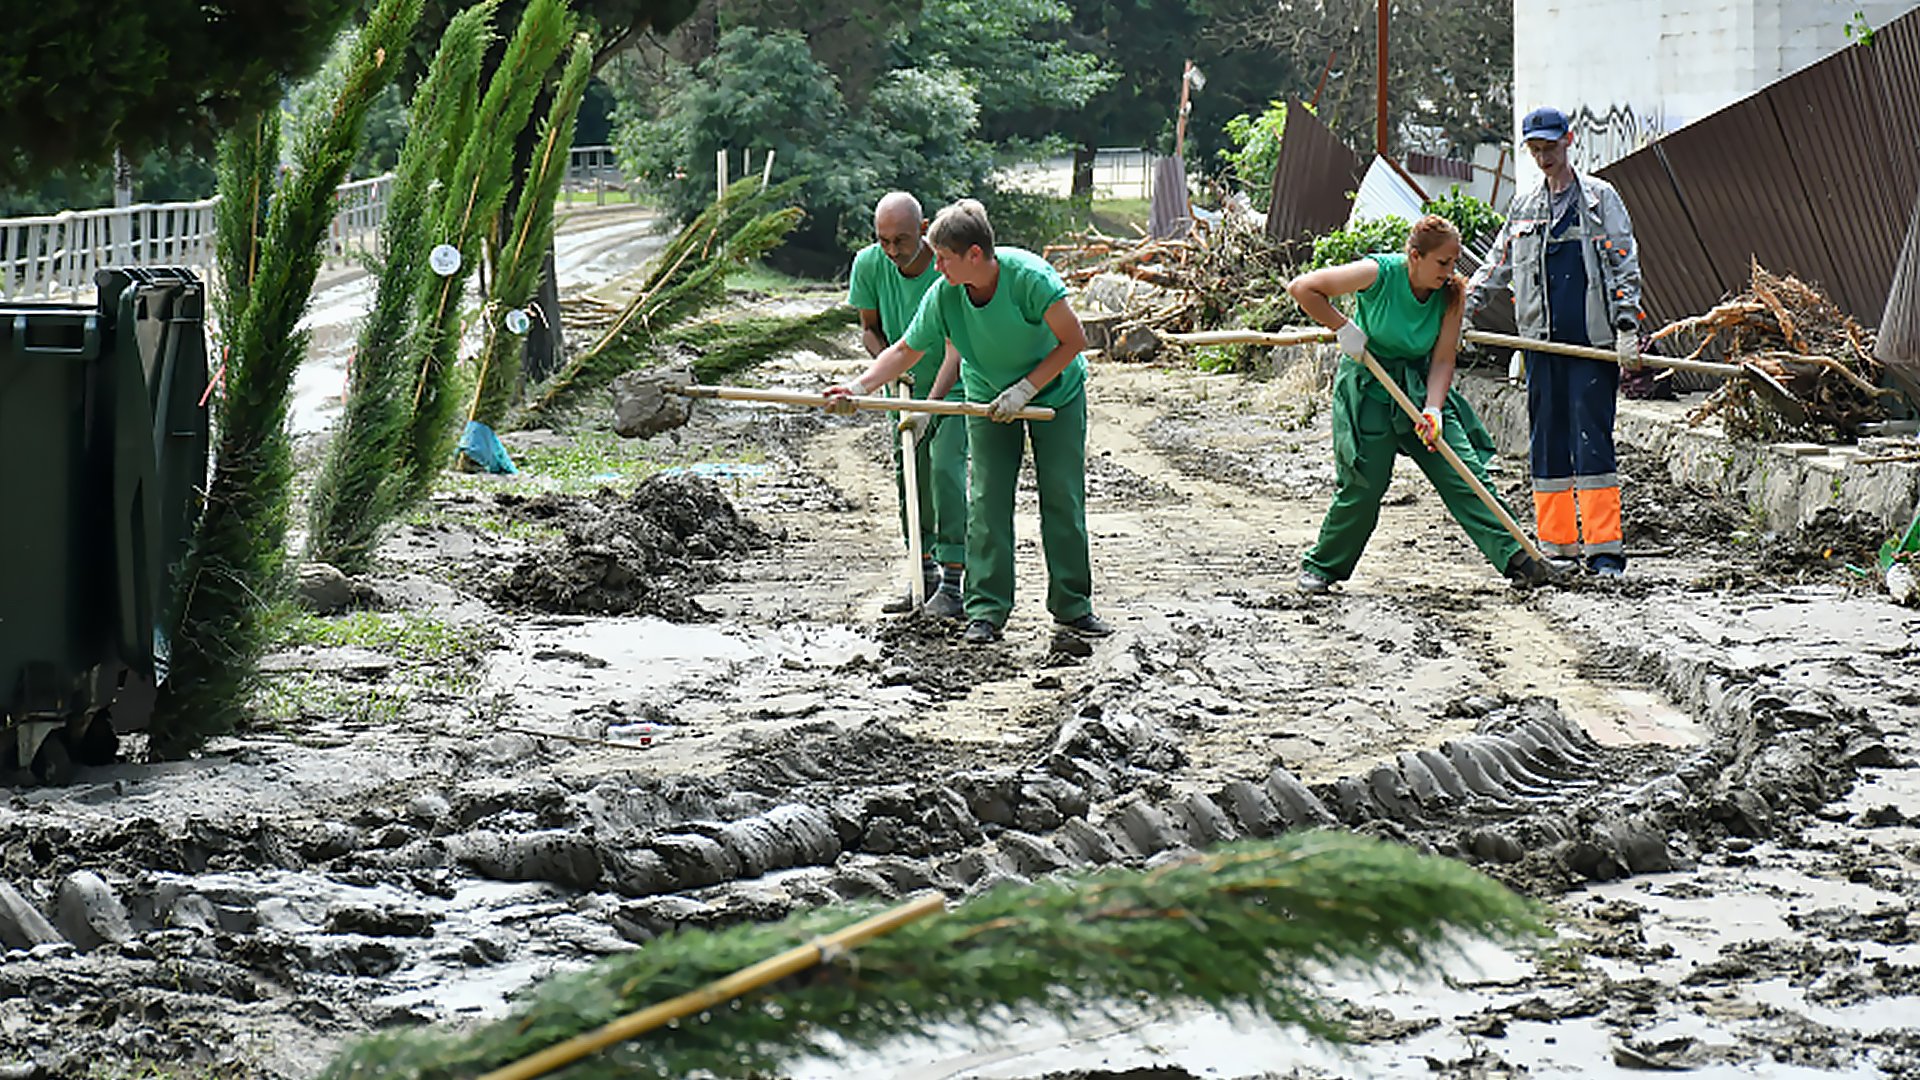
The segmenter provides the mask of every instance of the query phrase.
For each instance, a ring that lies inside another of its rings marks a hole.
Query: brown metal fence
[[[1700,313],[1747,284],[1751,262],[1821,285],[1842,309],[1869,324],[1883,313],[1920,180],[1920,11],[1912,12],[1877,32],[1871,44],[1846,49],[1598,171],[1619,189],[1635,221],[1649,316],[1662,322]]]
[[[1267,236],[1280,243],[1299,242],[1344,225],[1351,206],[1350,194],[1358,189],[1368,161],[1350,149],[1296,98],[1289,100],[1286,123],[1275,170],[1266,227]]]

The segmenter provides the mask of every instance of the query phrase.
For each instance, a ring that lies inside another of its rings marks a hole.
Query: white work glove
[[[1368,337],[1364,330],[1358,326],[1356,322],[1350,320],[1336,330],[1336,338],[1343,353],[1357,359],[1362,355],[1366,348]]]
[[[929,433],[934,418],[932,414],[924,413],[910,413],[902,416],[897,426],[897,431],[902,433],[911,432],[915,446],[923,445]]]
[[[871,389],[858,376],[826,391],[825,410],[830,414],[840,416],[852,416],[857,412],[857,408],[849,398],[857,396],[865,396],[871,393]]]
[[[1025,408],[1038,391],[1027,378],[1023,378],[1001,392],[990,405],[989,418],[996,422],[1005,423],[1014,421],[1018,412]]]
[[[1618,364],[1623,371],[1632,372],[1640,370],[1643,365],[1640,352],[1638,331],[1634,329],[1622,329],[1616,333],[1615,348]]]
[[[1429,406],[1422,410],[1421,419],[1415,424],[1415,431],[1430,451],[1435,450],[1442,437],[1443,423],[1441,411],[1435,407]]]

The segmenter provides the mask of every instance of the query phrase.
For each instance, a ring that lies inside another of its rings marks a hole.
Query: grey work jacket
[[[1580,211],[1562,239],[1580,239],[1587,280],[1585,342],[1610,347],[1621,324],[1637,326],[1641,299],[1641,277],[1629,214],[1616,190],[1607,181],[1578,173]],[[1507,220],[1495,238],[1487,258],[1469,282],[1466,310],[1469,318],[1510,283],[1512,288],[1516,324],[1521,335],[1542,340],[1550,338],[1546,286],[1546,258],[1552,200],[1545,182],[1513,199]]]

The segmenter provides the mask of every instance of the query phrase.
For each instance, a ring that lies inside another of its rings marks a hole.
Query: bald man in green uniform
[[[968,416],[969,466],[965,642],[981,645],[998,640],[1015,601],[1013,505],[1026,445],[1031,442],[1048,579],[1047,607],[1059,628],[1082,637],[1103,637],[1112,630],[1093,613],[1089,538],[1085,522],[1086,421],[1084,331],[1067,301],[1065,283],[1043,258],[1018,248],[997,247],[984,206],[965,198],[937,214],[928,235],[943,281],[928,290],[909,328],[860,377],[827,391],[828,402],[867,393],[949,341],[959,356],[943,365],[936,393],[958,377],[968,401],[990,405],[990,417]],[[1028,422],[1015,418],[1029,404],[1053,408],[1053,420]]]
[[[873,218],[876,241],[856,254],[850,273],[848,303],[860,313],[863,345],[874,358],[905,332],[929,287],[940,280],[920,203],[907,192],[891,192],[878,201]],[[967,428],[960,422],[937,423],[929,414],[907,414],[914,433],[918,512],[923,532],[922,571],[926,578],[926,615],[957,620],[963,613],[961,590],[965,563]],[[929,352],[902,377],[912,397],[927,398],[932,392],[947,351]],[[899,442],[893,448],[902,535],[907,535],[907,496]],[[890,614],[908,613],[914,606],[910,589],[903,597],[888,601],[881,610]],[[950,381],[941,396],[958,398]]]

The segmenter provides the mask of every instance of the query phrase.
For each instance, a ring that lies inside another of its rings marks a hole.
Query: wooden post
[[[1376,152],[1383,157],[1387,156],[1388,146],[1388,0],[1377,0],[1377,61]]]
[[[727,189],[728,161],[727,151],[723,148],[716,150],[716,201],[723,198]]]
[[[1192,74],[1194,65],[1190,59],[1185,62],[1181,82],[1181,86],[1176,126],[1176,134],[1175,157],[1183,161],[1184,139],[1190,107],[1190,90]]]

